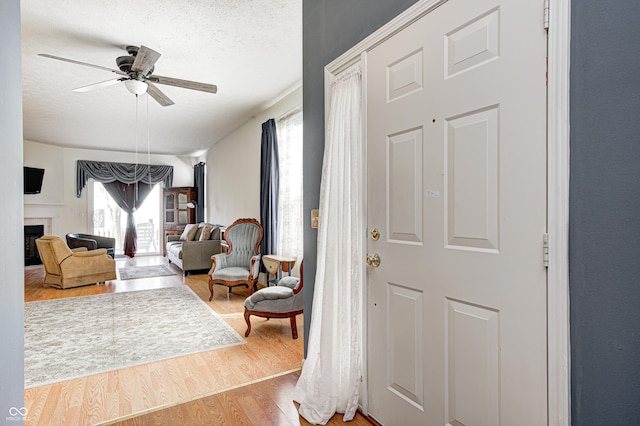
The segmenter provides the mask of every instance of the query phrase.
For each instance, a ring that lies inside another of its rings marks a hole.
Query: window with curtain
[[[117,255],[124,255],[124,245],[127,222],[127,214],[119,207],[100,182],[93,181],[89,194],[91,226],[90,234],[112,237],[116,239],[115,251]],[[150,239],[145,237],[138,229],[137,253],[142,254],[159,254],[161,249],[160,243],[162,239],[161,234],[161,226],[162,190],[160,185],[155,185],[140,207],[134,213],[134,220],[137,228],[142,227],[151,228]]]
[[[279,158],[279,170],[280,174],[279,181],[278,230],[277,240],[278,254],[282,256],[294,257],[301,261],[303,254],[303,135],[302,110],[299,108],[276,120]]]

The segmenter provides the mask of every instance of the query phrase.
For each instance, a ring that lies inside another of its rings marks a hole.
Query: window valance
[[[119,163],[95,161],[77,160],[77,197],[80,198],[82,191],[86,185],[87,179],[92,178],[98,182],[107,183],[118,181],[129,184],[140,182],[148,184],[164,183],[165,187],[171,187],[173,179],[173,166],[159,165],[153,165],[126,163]]]

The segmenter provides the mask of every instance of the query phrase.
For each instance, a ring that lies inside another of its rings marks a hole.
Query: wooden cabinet
[[[163,215],[163,229],[164,233],[163,242],[163,254],[165,251],[166,237],[169,235],[181,235],[184,230],[186,224],[195,223],[195,208],[189,207],[189,204],[197,202],[196,196],[196,191],[194,187],[172,187],[164,189],[164,197],[163,202],[164,206]]]

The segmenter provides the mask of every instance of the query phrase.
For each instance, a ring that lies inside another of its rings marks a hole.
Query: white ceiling
[[[162,54],[155,66],[154,74],[218,85],[218,94],[213,94],[163,85],[157,85],[176,105],[162,107],[146,94],[138,98],[138,147],[145,152],[147,147],[147,103],[149,115],[149,138],[152,154],[197,155],[247,121],[251,116],[300,83],[302,74],[302,0],[141,0],[133,1],[111,0],[21,0],[24,139],[67,147],[134,151],[136,143],[136,98],[120,83],[83,93],[73,92],[74,88],[111,79],[117,76],[107,71],[40,57],[40,52],[116,69],[115,57],[126,55],[125,45],[144,45]]]

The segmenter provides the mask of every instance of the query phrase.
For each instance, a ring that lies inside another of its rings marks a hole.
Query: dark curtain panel
[[[124,240],[124,252],[126,256],[134,257],[137,250],[137,234],[133,214],[137,208],[141,206],[147,196],[151,191],[154,185],[145,183],[139,183],[129,184],[117,181],[103,183],[104,187],[121,209],[127,213],[127,225]]]
[[[173,166],[124,163],[101,162],[97,161],[77,160],[77,181],[76,183],[77,197],[80,198],[83,189],[86,185],[87,180],[90,178],[102,183],[107,183],[117,181],[128,184],[133,184],[137,182],[142,182],[148,184],[152,184],[163,182],[167,188],[172,186],[173,174]]]
[[[276,124],[274,119],[270,119],[262,124],[261,153],[261,184],[260,201],[261,221],[264,231],[264,236],[261,245],[261,255],[277,254],[277,230],[278,220],[277,216],[278,208],[279,180],[279,169],[278,150],[276,128]],[[260,270],[265,273],[264,265],[261,261]]]
[[[204,222],[204,215],[205,193],[205,165],[204,161],[194,165],[194,185],[196,188],[197,203],[196,208],[196,223]]]

